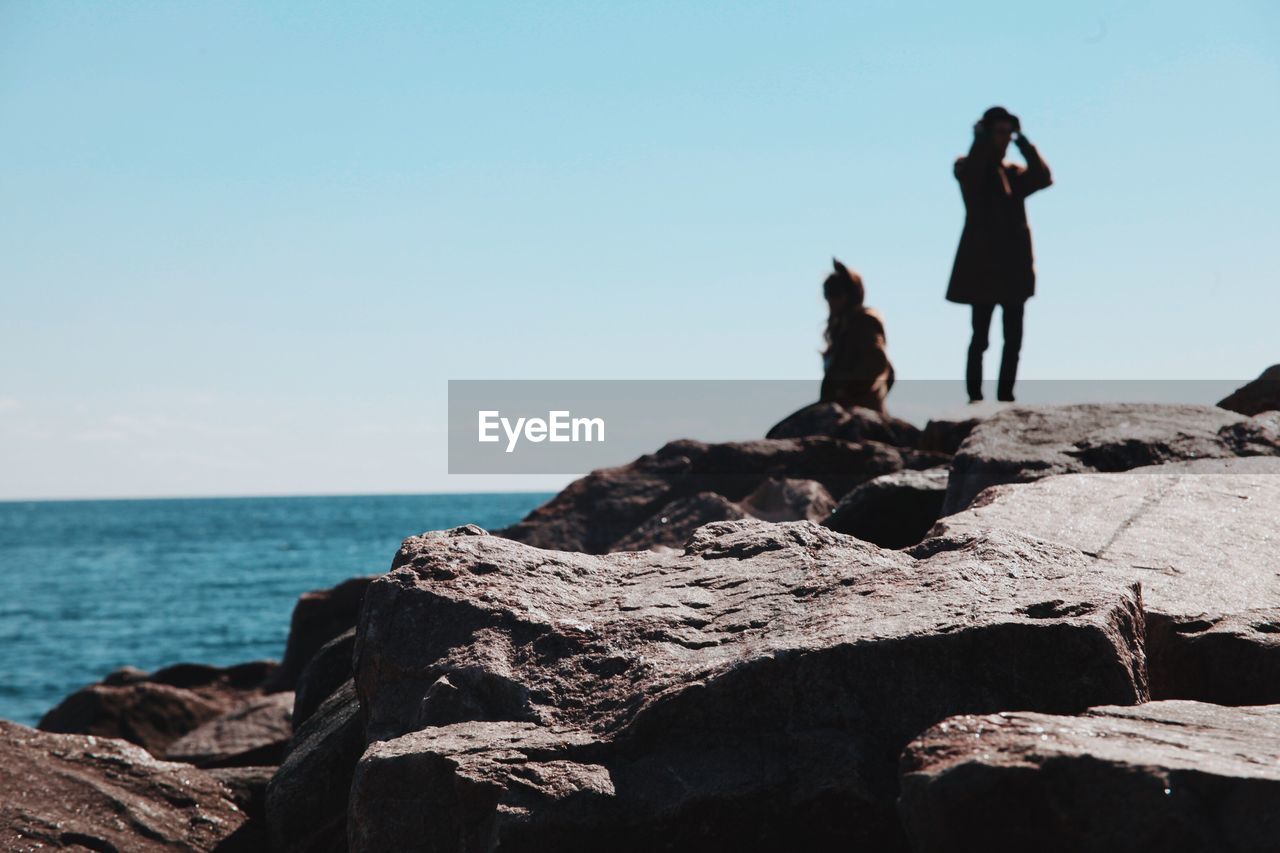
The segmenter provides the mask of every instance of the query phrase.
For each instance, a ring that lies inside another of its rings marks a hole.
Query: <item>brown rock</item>
[[[822,484],[814,480],[802,480],[782,478],[769,478],[762,481],[752,493],[737,504],[748,516],[775,523],[806,520],[820,522],[826,518],[835,507],[835,500]]]
[[[347,850],[347,806],[353,771],[365,747],[364,720],[352,683],[348,681],[325,700],[297,732],[284,761],[268,785],[266,799],[267,825],[274,853],[342,853]],[[379,805],[378,812],[393,817],[399,813],[402,803],[394,798]]]
[[[1018,712],[951,718],[929,730],[907,748],[903,756],[900,813],[914,852],[963,850],[1071,852],[1082,851],[1226,851],[1257,853],[1280,850],[1280,827],[1275,808],[1280,796],[1280,707],[1229,708],[1187,701],[1163,701],[1132,707],[1099,707],[1077,717]]]
[[[770,439],[826,436],[856,442],[873,441],[900,447],[913,448],[920,446],[921,431],[911,423],[861,406],[848,407],[836,402],[818,402],[805,407],[788,416],[769,430],[766,437]]]
[[[835,502],[822,484],[812,480],[797,480],[773,477],[764,479],[750,495],[735,503],[713,492],[705,492],[673,501],[626,536],[614,543],[610,551],[679,549],[697,528],[712,522],[736,520],[751,517],[774,522],[805,520],[822,521],[830,512]]]
[[[1256,379],[1239,388],[1218,403],[1219,407],[1245,415],[1254,416],[1273,410],[1280,410],[1280,363],[1268,368]]]
[[[46,733],[0,719],[0,849],[16,853],[57,848],[102,851],[213,851],[245,823],[245,817],[232,800],[229,791],[216,779],[188,765],[158,761],[141,748],[118,739]]]
[[[294,693],[282,692],[263,696],[203,724],[169,745],[165,757],[169,760],[186,762],[204,768],[278,764],[283,758],[286,747],[293,733],[290,717],[294,702]]]
[[[351,791],[352,850],[496,849],[623,850],[775,842],[800,850],[865,842],[869,849],[894,849],[902,843],[893,814],[897,755],[912,736],[948,714],[1013,706],[1060,711],[1146,699],[1141,614],[1135,588],[1083,573],[1087,558],[1071,550],[1010,535],[976,538],[919,561],[804,522],[773,524],[753,520],[712,524],[696,532],[680,555],[625,552],[598,557],[528,548],[469,527],[407,539],[392,571],[370,585],[357,636],[356,683],[374,745],[361,762]],[[394,790],[398,809],[381,807]]]
[[[995,529],[1021,533],[1076,548],[1092,557],[1096,569],[1142,584],[1148,629],[1148,664],[1153,698],[1194,698],[1224,704],[1280,703],[1280,457],[1254,457],[1184,463],[1134,469],[1121,474],[1075,474],[1047,478],[1033,483],[990,487],[965,511],[942,519],[932,532],[937,535],[975,534]]]
[[[1003,483],[1028,482],[1055,474],[1123,471],[1138,467],[1195,459],[1280,455],[1280,436],[1261,423],[1211,406],[1132,404],[1085,404],[1006,408],[976,426],[960,448],[954,459],[943,515],[953,514],[968,506],[983,488]]]
[[[903,548],[920,542],[940,516],[947,489],[949,472],[947,468],[933,468],[922,471],[906,470],[880,476],[857,487],[845,496],[823,523],[830,528],[887,548]]]
[[[980,417],[952,418],[937,418],[929,420],[921,436],[920,449],[955,454],[963,442],[977,425],[985,419],[986,415]]]
[[[355,630],[352,628],[325,644],[312,658],[299,678],[292,715],[292,725],[296,731],[332,693],[353,677],[352,660],[355,642]]]
[[[221,768],[211,768],[205,771],[224,785],[228,790],[233,801],[251,821],[261,821],[265,816],[265,798],[267,785],[278,768],[274,766],[237,766]]]
[[[310,591],[300,596],[292,615],[290,631],[283,660],[273,685],[275,690],[294,690],[299,676],[309,660],[326,643],[354,627],[358,618],[365,590],[375,575],[351,578],[331,588]]]
[[[713,492],[702,492],[695,495],[679,498],[666,505],[651,517],[610,547],[610,551],[657,550],[681,547],[694,530],[708,523],[745,518],[747,514],[739,505]]]
[[[178,664],[149,674],[133,668],[126,668],[110,674],[100,682],[83,688],[65,699],[39,721],[38,728],[49,732],[91,734],[103,737],[118,737],[139,745],[161,758],[171,742],[206,722],[261,695],[278,665],[273,661],[260,661],[224,668],[195,664]]]
[[[710,491],[733,503],[743,499],[770,476],[818,481],[833,495],[841,495],[867,479],[905,467],[903,454],[893,447],[872,442],[860,444],[824,437],[808,437],[713,444],[681,439],[624,466],[598,470],[570,484],[552,500],[530,513],[523,521],[501,531],[497,535],[538,547],[598,554],[613,550],[619,541],[677,499]]]

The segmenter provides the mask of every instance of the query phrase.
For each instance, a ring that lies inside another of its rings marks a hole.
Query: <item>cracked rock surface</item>
[[[1114,474],[1080,474],[1054,477],[1027,484],[997,486],[984,491],[969,509],[941,520],[932,531],[936,535],[971,535],[990,530],[1014,531],[1078,549],[1088,555],[1095,568],[1142,585],[1148,632],[1148,660],[1152,695],[1157,698],[1189,698],[1228,704],[1280,703],[1280,458],[1255,457],[1163,465]]]
[[[712,492],[723,499],[722,516],[737,515],[738,509],[726,505],[743,500],[770,477],[817,481],[836,499],[871,477],[917,465],[916,452],[873,442],[858,443],[827,437],[803,437],[713,444],[689,440],[675,441],[626,465],[597,470],[575,481],[516,525],[498,531],[499,535],[542,548],[600,554],[620,549],[619,542],[679,499]],[[631,536],[625,544],[627,549],[648,546]],[[675,509],[685,512],[690,508],[678,503]]]
[[[140,747],[118,739],[83,735],[54,734],[0,720],[0,849],[14,853],[59,848],[100,851],[213,851],[244,824],[245,816],[232,800],[232,794],[216,778],[189,765],[159,761]]]
[[[1280,455],[1280,435],[1259,420],[1211,406],[1138,404],[1081,404],[1052,406],[1020,406],[1004,409],[975,426],[954,457],[943,514],[948,515],[966,508],[985,487],[1005,483],[1028,482],[1056,474],[1123,471],[1138,467],[1198,459]]]
[[[911,743],[903,755],[900,809],[913,851],[924,853],[962,849],[1001,851],[1229,851],[1255,853],[1280,849],[1280,708],[1270,706],[1230,708],[1190,701],[1158,701],[1135,707],[1097,707],[1078,717],[1024,712],[958,716],[942,722]]]
[[[703,526],[677,555],[633,552],[596,556],[534,549],[467,527],[408,539],[390,573],[371,583],[357,634],[355,681],[371,744],[356,769],[349,810],[352,850],[649,849],[659,842],[679,848],[770,843],[789,845],[868,844],[899,850],[903,842],[893,811],[897,756],[910,738],[947,715],[1017,707],[1070,714],[1101,703],[1129,704],[1146,700],[1142,615],[1135,586],[1089,570],[1090,559],[1071,549],[1005,533],[937,539],[926,556],[887,551],[807,522],[775,524],[746,520]]]

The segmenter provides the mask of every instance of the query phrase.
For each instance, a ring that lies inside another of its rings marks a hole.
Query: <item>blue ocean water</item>
[[[294,601],[304,591],[331,586],[351,576],[385,572],[404,537],[470,522],[492,530],[516,521],[551,496],[547,494],[500,494],[27,502],[0,502],[0,717],[30,725],[69,693],[125,664],[151,670],[183,660],[221,665],[282,656]]]

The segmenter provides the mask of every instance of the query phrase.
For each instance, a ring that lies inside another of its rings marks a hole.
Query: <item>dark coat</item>
[[[946,296],[949,301],[968,304],[1001,304],[1022,302],[1034,295],[1035,275],[1030,231],[1023,202],[1028,195],[1053,184],[1049,169],[1031,143],[1020,139],[1020,149],[1027,161],[1026,167],[998,161],[988,148],[976,142],[968,156],[957,159],[954,169],[966,208],[966,217]]]
[[[832,330],[832,340],[824,356],[825,370],[820,393],[820,402],[835,402],[849,407],[860,406],[884,413],[885,399],[894,381],[894,370],[887,356],[885,331],[882,319],[873,308],[856,308],[840,320]]]

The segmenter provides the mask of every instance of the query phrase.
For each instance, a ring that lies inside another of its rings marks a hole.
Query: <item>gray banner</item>
[[[448,386],[449,429],[448,462],[450,474],[582,474],[598,468],[623,464],[680,437],[712,442],[758,439],[787,415],[817,400],[817,382],[802,380],[450,380]],[[1021,380],[1017,387],[1019,404],[1055,404],[1093,402],[1214,403],[1248,380],[1149,381],[1145,380]],[[993,411],[1002,404],[964,404],[963,383],[947,380],[901,380],[894,385],[889,400],[890,414],[922,427],[932,418],[962,419]]]

